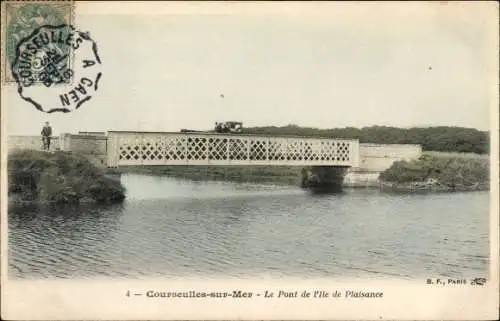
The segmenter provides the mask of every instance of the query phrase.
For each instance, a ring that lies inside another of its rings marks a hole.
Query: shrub
[[[395,162],[392,166],[379,175],[380,180],[393,183],[424,182],[432,179],[440,184],[452,187],[459,186],[471,186],[475,185],[488,186],[489,182],[489,161],[488,157],[477,155],[473,156],[469,154],[449,153],[426,153],[417,160],[409,162],[405,161]]]
[[[125,190],[120,182],[107,177],[105,171],[94,166],[85,156],[63,152],[49,153],[38,151],[26,150],[9,154],[8,167],[9,197],[26,201],[35,201],[51,203],[77,203],[83,201],[108,202],[122,201],[125,197]]]

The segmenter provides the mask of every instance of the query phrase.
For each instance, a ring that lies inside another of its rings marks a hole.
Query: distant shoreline
[[[343,189],[375,189],[387,192],[405,193],[483,191],[489,190],[489,159],[487,155],[483,155],[452,153],[426,152],[420,159],[409,162],[397,162],[388,169],[380,174],[379,178],[368,183],[364,182],[345,184],[345,178]],[[233,166],[229,167],[217,166],[130,166],[119,169],[122,174],[143,174],[157,176],[167,176],[196,181],[222,181],[295,186],[300,187],[302,178],[302,167],[282,166]]]

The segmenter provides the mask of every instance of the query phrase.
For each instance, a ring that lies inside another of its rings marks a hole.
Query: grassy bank
[[[467,153],[426,152],[417,160],[409,161],[400,161],[396,162],[389,168],[380,174],[380,179],[383,188],[401,191],[458,191],[489,190],[489,156]]]
[[[50,153],[30,150],[24,150],[10,154],[8,160],[8,183],[9,201],[13,202],[52,203],[81,203],[86,202],[108,203],[121,202],[125,197],[125,190],[119,181],[107,177],[105,170],[97,167],[84,157],[80,155],[63,152]]]

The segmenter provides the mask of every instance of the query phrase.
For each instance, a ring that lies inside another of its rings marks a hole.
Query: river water
[[[423,195],[393,195],[372,190],[350,190],[334,195],[314,195],[299,188],[222,182],[198,182],[143,175],[123,175],[122,180],[127,189],[127,200],[122,205],[66,207],[14,207],[9,209],[9,276],[16,278],[74,278],[104,276],[119,277],[194,276],[280,277],[287,276],[397,278],[406,279],[436,277],[487,277],[489,261],[489,196],[488,192]]]

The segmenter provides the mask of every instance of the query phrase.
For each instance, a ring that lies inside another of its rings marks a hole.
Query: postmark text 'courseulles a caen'
[[[100,70],[101,62],[98,52],[96,42],[90,37],[89,33],[82,32],[67,24],[56,26],[48,25],[39,27],[29,36],[21,40],[16,49],[15,61],[12,65],[12,72],[18,86],[18,92],[21,98],[35,106],[38,110],[46,112],[69,112],[77,109],[90,100],[98,89],[98,84],[102,74]]]

